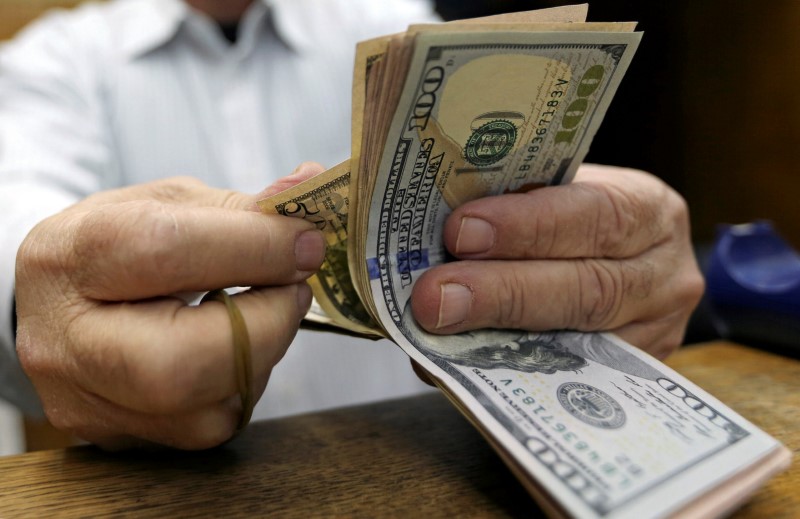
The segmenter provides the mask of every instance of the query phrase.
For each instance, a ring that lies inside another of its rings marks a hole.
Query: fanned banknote
[[[419,274],[448,260],[442,240],[443,223],[454,208],[472,199],[570,182],[579,166],[642,37],[631,24],[584,24],[585,5],[565,9],[444,25],[411,27],[408,32],[360,43],[354,72],[353,159],[259,203],[263,211],[302,217],[316,224],[325,234],[330,248],[321,272],[311,282],[317,304],[308,317],[317,322],[366,336],[388,336],[427,372],[454,404],[480,430],[548,514],[554,517],[619,518],[662,517],[714,517],[727,513],[770,476],[788,465],[790,454],[783,446],[662,363],[611,335],[570,332],[533,333],[513,330],[487,330],[448,336],[430,335],[417,325],[409,310],[411,289]]]
[[[350,246],[351,274],[368,309],[378,321],[368,282],[394,268],[404,289],[409,289],[421,271],[446,260],[440,229],[453,208],[479,197],[530,190],[538,187],[569,182],[580,163],[637,46],[639,33],[554,33],[516,32],[442,33],[428,32],[417,35],[415,53],[394,118],[383,142],[379,160],[362,159],[358,192],[372,194],[369,205],[364,199],[354,208],[353,235]],[[364,146],[364,155],[373,154],[370,143]]]
[[[324,234],[327,246],[325,258],[319,273],[309,280],[314,296],[314,302],[305,319],[319,324],[334,326],[365,336],[383,337],[378,325],[372,320],[355,292],[348,267],[347,248],[348,234],[347,229],[350,206],[349,192],[350,180],[349,160],[321,174],[271,197],[257,202],[263,212],[301,218],[311,222]]]

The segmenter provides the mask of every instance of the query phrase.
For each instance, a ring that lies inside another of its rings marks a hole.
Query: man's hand
[[[47,416],[54,425],[104,447],[113,449],[152,443],[187,449],[201,449],[218,445],[233,436],[241,410],[237,391],[231,325],[224,305],[215,302],[192,307],[171,294],[236,286],[253,286],[248,292],[233,296],[247,323],[250,336],[256,397],[263,393],[272,368],[283,356],[309,306],[312,294],[304,281],[321,266],[325,246],[321,233],[300,219],[258,214],[254,197],[210,188],[193,179],[178,178],[96,194],[39,224],[24,241],[17,258],[16,291],[18,317],[17,347],[21,362],[39,392]],[[309,176],[302,166],[294,175]]]
[[[445,225],[444,238],[449,251],[461,260],[428,270],[415,284],[412,299],[414,315],[422,327],[433,333],[446,334],[481,328],[508,328],[533,330],[570,329],[585,331],[606,330],[662,359],[680,345],[689,316],[700,299],[704,284],[691,248],[688,213],[684,199],[658,179],[643,172],[619,168],[588,165],[581,167],[572,184],[476,200],[456,209]]]

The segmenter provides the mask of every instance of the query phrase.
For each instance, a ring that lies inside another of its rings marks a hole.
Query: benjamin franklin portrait
[[[502,330],[492,329],[472,331],[453,335],[433,335],[421,329],[414,319],[407,304],[399,327],[407,339],[424,354],[433,360],[442,360],[455,364],[483,369],[512,369],[521,372],[551,374],[561,371],[579,371],[592,361],[625,373],[652,380],[656,380],[662,376],[660,372],[643,360],[617,346],[607,337],[601,334],[564,331],[542,332],[531,332],[520,330]]]

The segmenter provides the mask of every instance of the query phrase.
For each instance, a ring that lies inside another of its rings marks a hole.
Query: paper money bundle
[[[407,32],[359,43],[354,71],[352,159],[320,175],[259,203],[263,211],[301,217],[315,223],[326,235],[329,250],[320,273],[311,280],[316,302],[307,319],[360,335],[390,338],[426,370],[457,407],[475,424],[550,515],[584,517],[665,517],[688,513],[705,518],[723,513],[739,501],[709,499],[709,495],[734,495],[739,499],[788,462],[788,450],[663,364],[611,335],[567,332],[537,333],[509,330],[489,330],[437,337],[419,328],[410,313],[409,302],[414,280],[424,271],[448,260],[441,235],[444,223],[455,207],[477,198],[566,183],[572,179],[628,66],[641,36],[631,23],[585,23],[586,5],[436,25],[411,26]]]

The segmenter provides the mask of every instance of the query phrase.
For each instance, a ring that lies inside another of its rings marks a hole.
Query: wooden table
[[[252,424],[242,435],[221,448],[199,453],[108,454],[88,446],[45,451],[0,459],[0,517],[158,516],[163,517],[220,516],[275,516],[522,517],[541,516],[535,504],[477,432],[439,393],[424,396]],[[726,343],[713,343],[683,348],[668,363],[797,452],[800,445],[800,361]],[[800,517],[800,463],[787,472],[772,479],[734,518]]]

